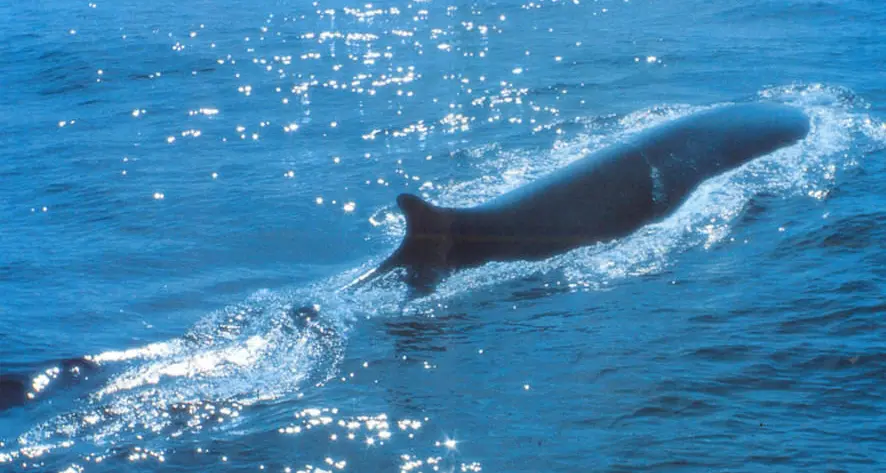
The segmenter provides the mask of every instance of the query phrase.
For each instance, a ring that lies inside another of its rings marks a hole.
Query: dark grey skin
[[[359,285],[397,268],[406,269],[406,282],[421,292],[429,291],[435,282],[456,270],[481,265],[489,261],[538,260],[582,246],[623,237],[650,223],[660,220],[676,210],[701,182],[764,155],[802,140],[809,132],[809,119],[800,109],[784,105],[756,103],[718,107],[668,122],[641,132],[622,143],[602,149],[517,189],[472,208],[447,208],[434,206],[411,194],[401,194],[396,200],[406,219],[407,232],[399,248],[376,269],[362,276],[349,286]]]

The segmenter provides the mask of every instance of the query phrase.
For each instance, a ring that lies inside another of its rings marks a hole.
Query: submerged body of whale
[[[401,194],[396,200],[406,219],[407,232],[400,247],[376,269],[362,276],[354,283],[362,283],[396,268],[405,268],[407,282],[415,288],[425,289],[451,271],[495,261],[542,259],[578,247],[622,237],[673,212],[701,182],[764,155],[802,140],[809,131],[809,119],[800,109],[783,105],[755,103],[717,107],[668,122],[640,132],[622,143],[602,149],[519,188],[473,208],[447,208],[434,206],[413,195]]]

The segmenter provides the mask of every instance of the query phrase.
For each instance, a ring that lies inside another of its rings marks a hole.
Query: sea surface
[[[875,0],[502,0],[498,1],[200,0],[49,0],[0,3],[0,471],[81,472],[886,472],[886,27],[886,3]],[[702,184],[675,214],[617,241],[585,247],[542,261],[489,264],[448,277],[432,294],[415,299],[392,278],[351,292],[339,289],[389,256],[406,230],[394,198],[409,191],[440,205],[476,205],[648,127],[716,105],[772,101],[800,107],[811,117],[808,138]],[[305,305],[318,310],[309,320],[293,310]]]

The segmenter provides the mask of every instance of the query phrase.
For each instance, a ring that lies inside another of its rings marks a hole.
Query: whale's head
[[[696,182],[742,165],[747,162],[798,142],[805,138],[810,130],[810,118],[799,108],[778,104],[751,103],[718,107],[679,119],[652,131],[653,137],[652,141],[675,153],[682,161],[673,163],[685,173],[686,161],[691,160],[694,173],[690,176]]]
[[[794,144],[807,136],[810,130],[810,119],[802,110],[796,107],[776,104],[750,104],[740,108],[734,113],[738,115],[736,119],[744,130],[740,130],[750,137],[749,141],[758,143],[763,154]]]
[[[725,156],[732,162],[724,163],[728,166],[738,166],[749,160],[771,153],[777,150],[794,144],[804,139],[810,131],[810,119],[800,108],[778,104],[753,103],[729,107],[719,114],[714,108],[712,119],[706,125],[725,129]]]

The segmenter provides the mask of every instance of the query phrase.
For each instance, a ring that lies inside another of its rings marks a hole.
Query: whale
[[[673,213],[702,182],[804,139],[810,130],[810,119],[801,109],[788,105],[760,102],[717,106],[645,129],[613,145],[593,152],[520,187],[474,207],[456,208],[434,205],[413,194],[403,192],[395,200],[406,220],[406,233],[397,249],[377,267],[361,275],[346,287],[357,287],[397,269],[400,276],[411,288],[424,293],[432,291],[435,284],[455,271],[497,261],[540,260],[580,247],[624,237]]]

